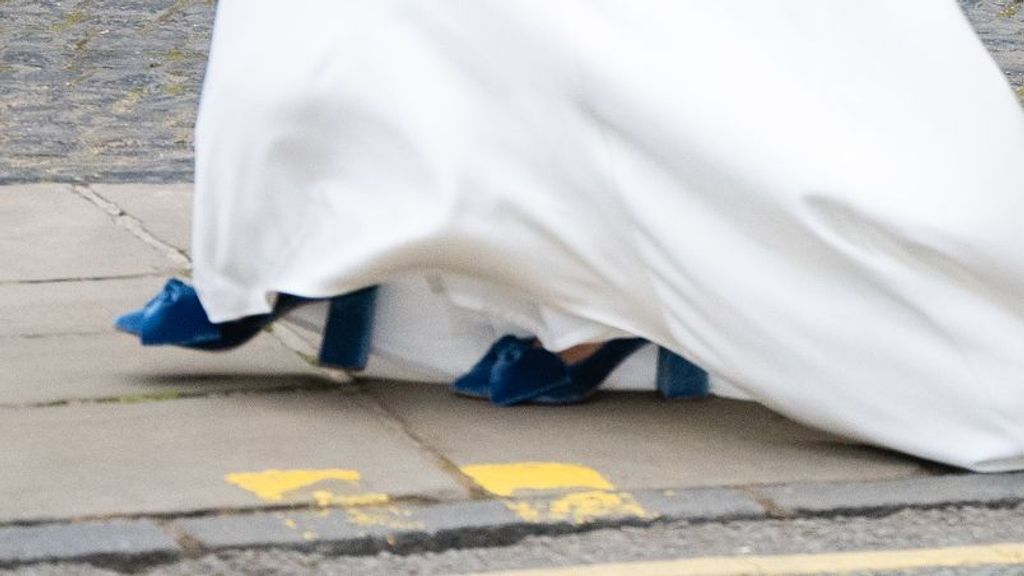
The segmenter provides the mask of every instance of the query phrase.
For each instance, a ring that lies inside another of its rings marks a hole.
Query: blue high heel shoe
[[[483,358],[467,374],[453,382],[451,389],[461,395],[488,399],[498,406],[509,406],[525,403],[559,405],[580,403],[590,397],[613,370],[626,358],[646,342],[639,338],[619,339],[607,342],[587,358],[573,364],[567,364],[556,354],[536,345],[534,339],[505,336],[497,341]]]
[[[520,338],[508,335],[498,340],[469,372],[452,383],[451,390],[459,395],[488,399],[493,403],[504,407],[524,403],[557,405],[580,403],[590,397],[617,366],[647,342],[638,338],[613,340],[605,344],[589,357],[569,366],[555,354],[537,346],[533,338]],[[678,355],[659,347],[657,374],[657,387],[664,397],[671,399],[693,399],[709,396],[709,378],[705,371]]]
[[[710,395],[710,382],[708,373],[683,357],[659,346],[658,354],[656,383],[658,389],[666,399],[694,399],[705,398]]]
[[[273,321],[297,307],[315,300],[284,294],[280,294],[272,312],[223,323],[211,323],[193,287],[176,279],[170,279],[160,292],[142,308],[117,318],[114,326],[122,331],[137,335],[144,346],[171,345],[207,351],[220,351],[235,348],[249,341]],[[318,361],[325,365],[357,370],[365,367],[369,357],[376,287],[371,287],[359,291],[330,299],[329,312]]]

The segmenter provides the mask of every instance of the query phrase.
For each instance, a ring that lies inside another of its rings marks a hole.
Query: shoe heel
[[[378,288],[375,286],[344,295],[331,298],[318,360],[321,365],[352,370],[361,370],[366,367],[371,349],[375,304]]]
[[[664,348],[659,347],[657,365],[657,387],[666,399],[696,399],[708,397],[710,393],[709,376],[707,372],[680,356]]]

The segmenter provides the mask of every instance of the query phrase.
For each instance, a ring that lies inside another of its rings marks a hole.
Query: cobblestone
[[[0,0],[0,183],[38,181],[113,182],[186,182],[192,179],[192,132],[213,21],[214,0]],[[979,32],[1024,102],[1024,0],[959,0]]]
[[[18,181],[189,181],[192,173],[192,131],[210,37],[214,8],[212,0],[0,0],[0,183]]]

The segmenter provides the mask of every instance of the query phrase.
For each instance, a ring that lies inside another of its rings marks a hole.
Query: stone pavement
[[[148,349],[110,328],[115,314],[144,302],[171,275],[187,275],[189,185],[0,185],[0,340],[0,566],[57,558],[130,565],[237,547],[284,546],[344,553],[422,549],[513,541],[523,535],[677,519],[751,518],[937,505],[953,502],[1013,503],[1024,500],[1024,477],[963,475],[904,456],[856,444],[798,425],[751,403],[717,399],[694,402],[665,402],[652,393],[608,393],[582,406],[500,408],[449,394],[442,385],[357,380],[312,366],[298,352],[288,329],[275,329],[235,352],[212,354],[169,348]]]

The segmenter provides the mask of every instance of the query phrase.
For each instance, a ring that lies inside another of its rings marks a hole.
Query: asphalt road
[[[963,508],[901,512],[883,517],[749,521],[722,523],[661,525],[647,528],[625,528],[558,537],[531,537],[516,545],[502,548],[480,548],[405,556],[386,554],[368,557],[332,557],[291,551],[247,551],[206,557],[155,567],[140,573],[150,576],[265,575],[357,575],[373,576],[463,574],[486,571],[714,556],[739,556],[874,550],[912,549],[1015,542],[1024,544],[1024,506],[1010,509]],[[85,566],[39,565],[1,573],[7,576],[45,576],[71,574],[90,576],[114,576],[115,572]],[[1024,574],[1024,565],[962,569],[931,569],[896,574]]]
[[[213,0],[0,0],[0,183],[39,181],[113,182],[176,182],[192,181],[192,130],[214,17]],[[1024,11],[1021,0],[959,0],[983,39],[1024,100]]]

